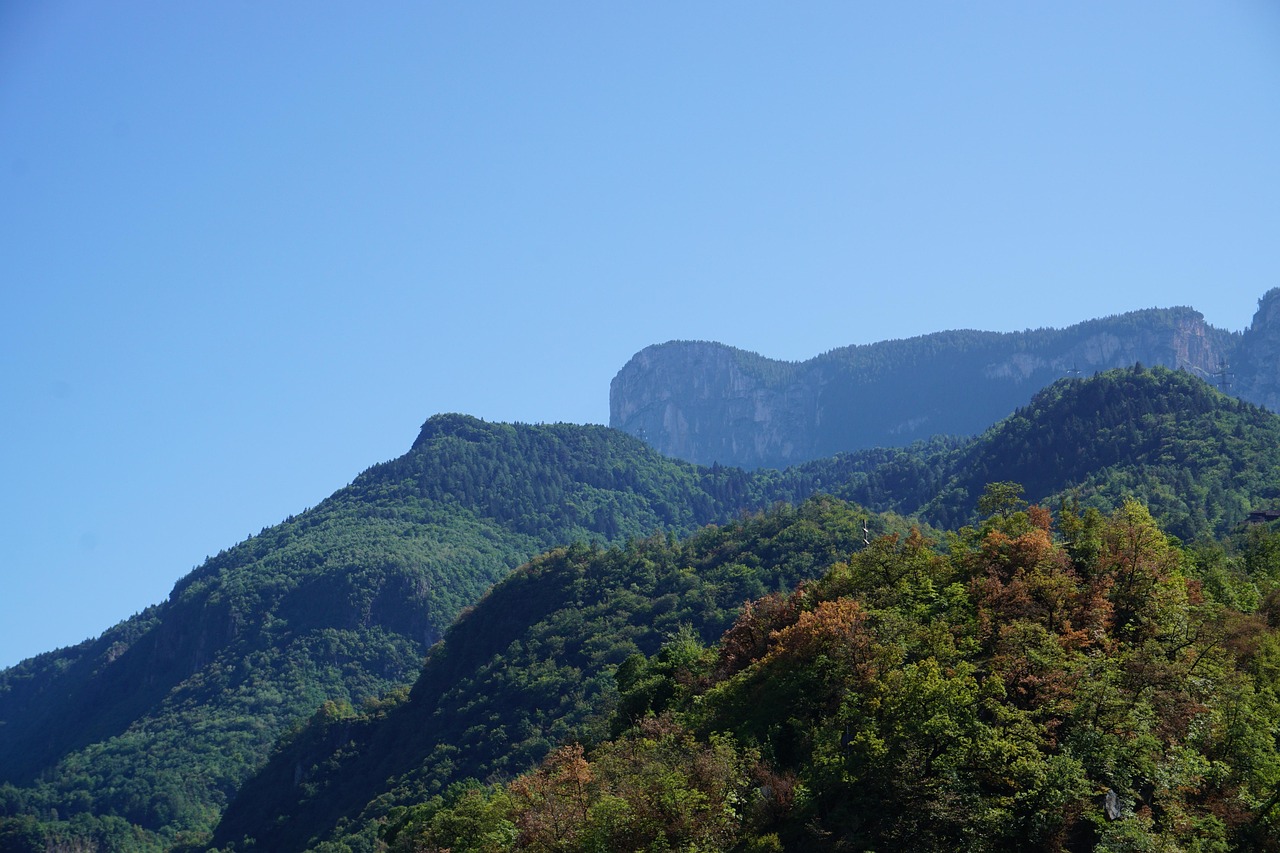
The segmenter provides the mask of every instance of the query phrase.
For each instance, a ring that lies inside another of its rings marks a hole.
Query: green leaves
[[[409,454],[373,468],[317,506],[216,555],[176,584],[168,600],[91,642],[0,672],[0,779],[28,786],[32,808],[119,816],[166,837],[211,830],[220,813],[263,763],[277,739],[327,700],[360,704],[413,681],[430,646],[495,583],[535,554],[568,543],[619,543],[664,531],[627,570],[661,585],[642,594],[613,584],[624,562],[582,568],[593,559],[590,546],[578,545],[563,553],[572,602],[513,656],[521,668],[506,670],[499,657],[515,637],[485,651],[484,693],[518,693],[536,731],[504,730],[479,716],[483,700],[460,701],[477,718],[455,734],[460,745],[480,750],[484,763],[510,752],[518,770],[542,756],[608,688],[607,671],[638,649],[637,637],[660,636],[692,621],[718,634],[741,601],[777,585],[757,564],[720,572],[707,585],[670,564],[677,553],[665,531],[687,532],[810,490],[811,480],[722,469],[714,471],[663,458],[638,440],[599,426],[490,424],[460,415],[430,420]],[[557,663],[566,636],[593,630],[571,666]],[[775,567],[788,585],[826,555],[810,555],[805,565]],[[520,614],[547,601],[531,582],[521,589]],[[801,546],[788,552],[790,560],[808,552]],[[454,664],[476,664],[463,653]]]
[[[918,537],[882,538],[832,568],[822,581],[751,603],[723,638],[713,670],[692,652],[676,667],[668,651],[620,669],[625,695],[665,696],[659,706],[705,740],[725,730],[761,752],[761,773],[790,779],[805,796],[738,821],[740,839],[775,835],[812,849],[941,850],[1072,849],[1227,849],[1260,845],[1264,826],[1274,828],[1280,761],[1274,722],[1277,718],[1277,629],[1206,598],[1184,572],[1188,562],[1141,506],[1130,502],[1107,517],[1070,517],[1071,545],[1051,537],[1051,518],[1036,507],[1016,509],[999,523],[954,539],[947,557],[927,551]],[[638,718],[624,703],[623,722]]]
[[[1188,552],[1170,537],[1221,533],[1280,494],[1280,427],[1275,416],[1223,397],[1188,376],[1159,370],[1124,370],[1053,386],[982,437],[840,456],[783,472],[703,469],[665,459],[633,438],[595,426],[490,424],[460,415],[432,418],[406,456],[371,469],[318,506],[217,555],[177,584],[169,600],[78,647],[40,657],[0,674],[0,767],[15,786],[6,814],[40,814],[49,825],[117,816],[168,842],[203,838],[233,796],[218,844],[251,837],[276,850],[306,845],[340,822],[363,838],[394,803],[420,802],[466,776],[518,775],[568,741],[602,744],[653,715],[674,714],[703,742],[722,729],[755,746],[804,792],[788,808],[880,847],[932,831],[872,814],[894,794],[848,761],[855,744],[892,778],[949,786],[934,803],[937,841],[969,846],[1007,824],[1019,844],[1107,843],[1116,830],[1091,798],[1111,789],[1147,835],[1195,826],[1181,842],[1207,845],[1272,821],[1274,747],[1236,722],[1272,720],[1279,672],[1280,536],[1258,528],[1223,550],[1202,539]],[[741,516],[821,489],[969,527],[945,536],[945,552],[899,517],[877,516],[828,498]],[[602,825],[629,825],[628,807],[610,792],[593,805]],[[365,709],[348,719],[304,723],[327,701]],[[378,695],[405,688],[439,638],[408,701],[376,704]],[[1061,506],[1057,517],[1024,502],[1018,481]],[[900,703],[911,696],[940,710],[925,716]],[[462,812],[482,820],[473,794]],[[796,828],[779,817],[778,838]]]

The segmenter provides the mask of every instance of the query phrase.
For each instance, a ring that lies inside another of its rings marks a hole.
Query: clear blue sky
[[[1280,6],[1268,0],[1032,3],[593,3],[14,2],[0,4],[0,381],[3,493],[0,509],[0,665],[93,635],[166,596],[173,583],[208,555],[322,499],[370,465],[403,453],[428,415],[457,410],[496,420],[607,422],[608,381],[637,349],[673,338],[714,339],[780,358],[800,359],[843,345],[960,327],[1015,331],[1152,306],[1191,304],[1222,328],[1244,329],[1262,292],[1280,284]]]

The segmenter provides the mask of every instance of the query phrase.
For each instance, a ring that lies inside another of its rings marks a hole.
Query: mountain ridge
[[[1159,498],[1186,478],[1204,480],[1204,518],[1179,515],[1181,505],[1154,504],[1182,528],[1185,539],[1237,530],[1249,509],[1280,497],[1272,484],[1280,474],[1280,418],[1254,405],[1225,396],[1189,373],[1133,366],[1078,380],[1061,380],[979,437],[961,443],[935,442],[916,449],[865,453],[798,466],[797,475],[835,485],[836,497],[703,531],[685,540],[634,541],[623,551],[571,547],[540,556],[492,589],[435,647],[408,697],[394,707],[316,717],[299,739],[278,751],[227,811],[214,843],[240,847],[250,837],[274,850],[322,849],[327,842],[373,850],[382,822],[397,823],[393,807],[408,807],[457,790],[468,776],[488,781],[508,778],[566,739],[596,744],[610,706],[630,702],[618,681],[635,690],[636,669],[624,660],[631,646],[651,657],[672,615],[699,635],[689,642],[709,642],[725,627],[730,598],[753,585],[767,598],[781,579],[804,580],[866,548],[895,516],[876,516],[872,509],[897,509],[954,525],[980,522],[977,488],[1030,471],[1041,461],[1050,469],[1059,448],[1079,449],[1078,469],[1032,481],[1027,498],[1054,500],[1067,520],[1128,513],[1135,484]],[[906,482],[921,470],[933,478],[896,503],[885,499],[900,465]],[[1114,446],[1137,459],[1135,471],[1150,469],[1149,483],[1108,467],[1104,457]],[[773,524],[779,532],[730,547],[716,538],[737,542],[733,528],[758,531]],[[699,608],[727,585],[734,594],[716,602],[715,619],[699,619]],[[785,557],[792,548],[823,555],[796,569]],[[976,542],[980,533],[964,528],[939,538]],[[1219,590],[1246,584],[1229,572],[1218,576]],[[923,590],[931,607],[947,600],[943,588]],[[1236,490],[1220,506],[1208,497],[1215,490]]]
[[[746,472],[714,471],[667,459],[633,437],[602,426],[493,424],[461,414],[429,418],[408,453],[372,467],[316,506],[219,553],[178,581],[167,599],[91,640],[0,670],[0,814],[89,815],[122,820],[155,836],[139,849],[156,849],[208,831],[229,799],[284,733],[328,702],[365,703],[412,682],[428,649],[463,610],[512,569],[548,548],[572,542],[617,542],[663,530],[685,532],[794,495]]]
[[[456,414],[429,418],[406,455],[374,466],[312,508],[220,553],[177,582],[169,598],[92,640],[0,672],[0,812],[67,825],[67,815],[81,822],[80,835],[108,849],[156,850],[204,844],[221,813],[255,778],[272,751],[294,744],[291,733],[318,713],[327,733],[354,731],[355,706],[386,714],[397,693],[420,676],[427,648],[493,584],[522,562],[560,544],[581,550],[643,539],[659,529],[669,537],[823,491],[873,509],[915,514],[947,527],[969,522],[984,483],[1019,476],[1020,464],[1063,470],[1031,483],[1033,501],[1053,496],[1107,509],[1135,493],[1184,538],[1223,534],[1253,509],[1273,504],[1280,479],[1280,420],[1256,406],[1226,397],[1186,372],[1134,368],[1058,382],[975,440],[937,439],[912,447],[857,451],[779,471],[697,466],[664,457],[639,439],[603,426],[502,424]],[[711,595],[721,621],[740,603],[686,585],[685,566],[677,565],[653,601],[632,602],[650,627]],[[518,771],[577,722],[552,715],[530,731],[518,727],[503,737],[526,746],[492,766]],[[549,685],[565,680],[554,650],[574,629],[572,620],[542,628],[546,652],[529,671]],[[771,558],[767,551],[746,553],[721,586],[749,598],[769,591],[750,580]],[[497,748],[464,726],[432,749]],[[433,709],[446,716],[475,701],[454,690]],[[1067,451],[1080,457],[1074,474],[1054,459]],[[442,763],[429,778],[448,785],[451,771]],[[123,848],[105,840],[112,832],[132,839]],[[864,533],[855,526],[839,534],[856,543]],[[330,752],[348,741],[320,739]]]
[[[1013,332],[954,330],[833,349],[802,361],[781,361],[712,341],[672,341],[643,348],[620,369],[610,384],[610,425],[646,440],[665,454],[701,464],[718,463],[746,467],[783,467],[846,451],[883,446],[900,446],[934,434],[971,435],[1028,402],[1033,392],[1062,376],[1085,374],[1136,363],[1187,369],[1202,377],[1231,382],[1238,397],[1276,409],[1280,399],[1280,288],[1263,295],[1248,331],[1241,333],[1217,329],[1190,307],[1146,309],[1085,321],[1063,328],[1042,328]]]

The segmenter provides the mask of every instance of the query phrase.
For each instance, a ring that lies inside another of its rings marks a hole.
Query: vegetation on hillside
[[[1223,394],[1189,373],[1139,366],[1109,371],[1088,379],[1062,379],[1037,394],[1031,402],[972,440],[930,443],[847,455],[849,478],[831,492],[871,508],[916,515],[938,527],[953,528],[973,521],[975,503],[989,482],[1012,481],[1023,484],[1032,499],[1055,508],[1065,499],[1108,512],[1130,497],[1142,501],[1169,532],[1188,542],[1199,537],[1223,537],[1245,521],[1250,511],[1280,505],[1280,418],[1261,408]],[[801,471],[822,471],[830,460],[799,466]]]
[[[663,458],[637,440],[601,426],[492,424],[448,414],[428,420],[409,454],[369,470],[323,503],[213,557],[177,583],[169,599],[80,646],[36,657],[0,674],[0,815],[24,815],[50,826],[50,832],[105,839],[123,825],[153,848],[204,838],[242,783],[263,763],[280,737],[327,702],[358,706],[414,682],[427,650],[462,611],[513,568],[544,549],[572,542],[617,542],[662,531],[683,533],[798,494],[777,475],[697,467]]]
[[[304,849],[335,828],[367,835],[389,805],[436,794],[462,778],[521,773],[564,741],[607,736],[607,714],[616,701],[613,670],[634,654],[652,654],[672,636],[692,635],[709,642],[731,625],[743,601],[819,576],[871,534],[908,528],[905,520],[873,515],[833,499],[813,499],[796,508],[781,505],[767,514],[704,530],[683,541],[665,535],[634,540],[624,549],[577,545],[543,554],[501,582],[450,629],[441,643],[433,649],[414,688],[402,704],[355,713],[352,709],[328,709],[279,751],[229,808],[214,843],[224,844],[254,837],[258,846],[280,851]]]
[[[99,849],[163,849],[206,844],[219,819],[218,845],[250,838],[282,851],[342,839],[354,849],[371,849],[391,808],[458,796],[462,780],[516,777],[574,741],[590,749],[625,730],[609,723],[609,713],[636,701],[633,655],[654,656],[664,642],[712,643],[731,625],[744,601],[765,599],[867,549],[865,539],[894,526],[904,543],[908,525],[829,500],[799,503],[822,492],[951,528],[978,522],[975,506],[987,482],[1020,480],[1033,500],[1060,511],[1053,548],[1077,560],[1070,519],[1112,514],[1135,498],[1179,541],[1179,568],[1214,605],[1267,620],[1268,540],[1230,542],[1249,511],[1274,507],[1280,475],[1280,420],[1179,372],[1133,368],[1057,383],[975,440],[936,439],[909,447],[851,453],[784,471],[701,468],[663,458],[634,439],[602,427],[491,424],[456,414],[430,419],[409,454],[371,469],[323,503],[212,558],[177,584],[170,598],[82,645],[37,657],[0,673],[0,845],[97,845]],[[644,737],[670,746],[708,733],[682,717]],[[550,551],[476,602],[517,564],[551,547]],[[956,563],[951,575],[971,598],[971,577]],[[973,543],[935,536],[955,555]],[[723,759],[725,747],[703,739],[701,745]],[[763,518],[733,519],[779,503]],[[656,671],[641,679],[661,693]],[[422,659],[451,623],[449,638]]]
[[[685,632],[651,656],[626,659],[615,673],[620,693],[611,740],[567,744],[549,753],[537,768],[501,785],[461,785],[390,813],[381,830],[392,851],[889,850],[1280,850],[1280,564],[1273,562],[1277,534],[1253,536],[1231,585],[1258,606],[1240,611],[1209,593],[1197,560],[1171,541],[1137,502],[1126,503],[1107,517],[1092,510],[1058,515],[1021,504],[1008,484],[990,494],[986,521],[948,537],[944,554],[919,534],[883,536],[832,567],[821,580],[756,599],[712,647]]]

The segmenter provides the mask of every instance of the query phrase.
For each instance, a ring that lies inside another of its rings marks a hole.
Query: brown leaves
[[[855,599],[844,598],[820,602],[814,610],[802,612],[795,623],[776,632],[765,663],[792,661],[799,663],[812,660],[821,654],[854,664],[860,680],[867,681],[875,676],[874,657],[875,635],[867,624],[867,613]]]
[[[773,593],[758,600],[747,602],[741,614],[721,640],[717,670],[717,677],[726,678],[742,670],[765,655],[775,634],[783,628],[795,622],[800,611],[797,595],[785,596],[780,593]]]
[[[1064,551],[1053,543],[1045,526],[1038,524],[1022,534],[1012,537],[998,530],[991,530],[983,540],[977,552],[967,556],[966,560],[971,577],[970,591],[978,608],[979,635],[986,642],[993,642],[1002,626],[1018,621],[1032,622],[1061,637],[1065,645],[1080,646],[1084,638],[1075,627],[1089,622],[1087,615],[1081,612],[1088,598],[1082,597],[1081,582]]]
[[[515,824],[519,832],[519,843],[523,849],[553,851],[568,850],[586,819],[590,800],[588,786],[594,777],[580,744],[571,744],[554,750],[537,770],[515,780],[509,787],[514,806]]]
[[[699,742],[668,717],[646,718],[627,737],[600,746],[588,761],[579,745],[566,746],[552,752],[538,769],[509,784],[511,815],[519,833],[515,848],[549,853],[574,850],[724,849],[732,845],[742,821],[736,805],[745,799],[754,772],[759,775],[755,754],[738,750],[730,741],[712,736],[709,743]],[[782,809],[789,789],[774,796]]]

